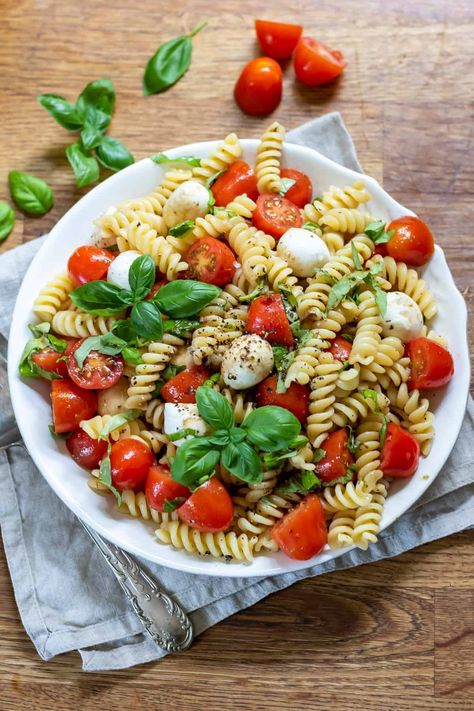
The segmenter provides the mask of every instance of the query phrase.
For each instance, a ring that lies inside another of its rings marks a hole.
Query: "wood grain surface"
[[[57,195],[54,209],[40,220],[18,216],[14,232],[0,250],[7,250],[48,230],[80,196],[63,153],[70,138],[34,100],[37,93],[54,92],[72,100],[89,80],[110,75],[117,89],[117,106],[110,133],[126,143],[138,160],[153,151],[188,142],[223,136],[232,130],[249,137],[258,136],[267,120],[245,117],[233,103],[232,88],[241,66],[258,52],[252,28],[254,16],[301,22],[310,33],[345,52],[349,65],[338,85],[313,91],[295,83],[290,64],[284,70],[284,98],[275,116],[289,128],[330,110],[340,110],[356,144],[362,164],[397,200],[415,210],[430,224],[444,250],[458,286],[465,294],[472,314],[472,282],[474,206],[473,114],[474,98],[474,8],[471,0],[347,0],[340,2],[301,0],[296,4],[273,0],[270,11],[253,0],[174,0],[117,0],[1,0],[0,49],[0,198],[8,198],[7,175],[10,169],[28,170],[48,180]],[[188,653],[120,673],[84,675],[77,655],[70,653],[45,664],[39,659],[20,622],[4,557],[0,561],[0,707],[5,710],[120,709],[162,709],[166,711],[224,711],[228,709],[358,709],[465,710],[474,708],[474,532],[470,531],[427,545],[395,559],[302,582],[225,621],[200,637]],[[189,29],[201,19],[209,20],[208,28],[195,39],[192,67],[183,80],[164,95],[144,98],[140,90],[143,67],[160,42]]]

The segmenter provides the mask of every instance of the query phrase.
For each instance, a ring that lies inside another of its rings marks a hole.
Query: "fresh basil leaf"
[[[288,355],[288,348],[284,346],[274,345],[272,348],[274,360],[274,364],[277,371],[280,371],[284,358]]]
[[[186,72],[191,64],[192,50],[192,39],[198,32],[204,28],[207,23],[204,22],[199,24],[193,29],[189,35],[183,35],[168,41],[161,45],[149,61],[146,67],[143,79],[143,90],[145,95],[149,95],[163,92],[177,82]]]
[[[157,305],[160,311],[173,318],[185,318],[193,316],[198,313],[214,299],[220,294],[221,290],[216,286],[202,282],[187,279],[173,281],[165,285],[158,291],[153,300]]]
[[[184,442],[178,449],[171,466],[171,473],[174,480],[186,486],[191,487],[203,477],[209,475],[214,469],[220,458],[220,451],[205,437],[195,437]]]
[[[379,435],[380,448],[383,448],[386,439],[388,424],[387,418],[384,414],[383,416],[383,420]]]
[[[245,431],[244,431],[238,427],[232,427],[229,431],[230,440],[234,443],[237,444],[245,440],[246,439],[246,435]]]
[[[141,410],[137,409],[130,409],[114,415],[110,418],[101,430],[98,439],[100,440],[107,439],[112,432],[122,427],[129,422],[137,419],[141,413]]]
[[[248,303],[252,301],[265,292],[268,291],[268,283],[265,277],[258,280],[255,288],[248,294],[239,297],[239,301],[242,303]]]
[[[8,237],[12,230],[14,226],[15,222],[15,214],[12,208],[6,201],[0,200],[0,243],[4,241]]]
[[[319,462],[326,457],[326,452],[327,451],[322,448],[316,448],[314,451],[313,459],[313,463],[317,463]]]
[[[41,322],[43,323],[35,324],[31,323],[27,325],[29,329],[35,337],[40,337],[44,335],[49,333],[51,329],[51,324],[48,322]]]
[[[95,280],[87,283],[75,289],[70,293],[70,297],[74,304],[81,309],[89,313],[104,316],[108,316],[117,313],[133,303],[133,297],[130,291],[125,290],[109,282],[99,280]]]
[[[170,513],[174,511],[184,503],[186,499],[183,497],[176,497],[176,498],[170,501],[167,499],[164,500],[164,510],[166,513]]]
[[[49,424],[48,428],[52,437],[57,440],[67,440],[71,436],[72,432],[58,433],[55,431],[54,426],[53,424]]]
[[[369,283],[372,288],[373,288],[374,292],[375,301],[379,311],[382,317],[384,317],[386,313],[387,309],[387,295],[375,278],[371,276]]]
[[[163,322],[164,332],[167,333],[171,333],[179,337],[194,331],[202,325],[199,320],[181,319],[170,319]]]
[[[115,93],[112,81],[109,79],[98,79],[88,84],[81,93],[77,101],[76,106],[77,111],[82,118],[84,123],[88,122],[103,131],[108,127],[114,110],[115,102]]]
[[[143,363],[144,362],[139,350],[131,346],[125,346],[122,351],[122,356],[124,360],[127,364],[135,366]]]
[[[212,387],[217,383],[218,383],[221,377],[221,376],[220,372],[216,372],[218,373],[215,373],[203,383],[202,387]]]
[[[166,382],[187,368],[183,365],[179,365],[171,363],[162,371],[162,377]]]
[[[80,134],[82,144],[85,150],[89,151],[96,147],[100,144],[102,137],[102,131],[98,128],[88,123],[86,123]]]
[[[248,440],[258,449],[268,452],[274,452],[286,449],[295,437],[299,435],[301,430],[301,423],[292,413],[285,409],[277,406],[265,406],[254,409],[244,420],[240,427],[246,431]]]
[[[211,388],[201,386],[196,389],[196,402],[200,416],[210,425],[215,429],[220,429],[222,428],[229,429],[233,427],[235,422],[232,408],[230,404],[222,394]]]
[[[210,176],[206,181],[205,186],[209,189],[207,190],[211,189],[212,185],[216,182],[218,178],[226,172],[227,172],[227,168],[225,168],[221,170]]]
[[[129,270],[129,281],[131,290],[136,300],[142,300],[150,291],[155,281],[156,268],[153,259],[148,255],[142,255],[133,262]]]
[[[351,343],[353,343],[354,339],[354,336],[351,334],[347,332],[343,332],[342,334],[341,332],[341,337],[345,340]]]
[[[66,148],[66,155],[75,175],[76,185],[81,188],[96,182],[99,178],[99,165],[95,157],[87,154],[79,143],[75,143]]]
[[[131,319],[132,325],[137,334],[148,340],[158,341],[162,339],[163,335],[163,323],[161,318],[161,314],[155,303],[151,301],[142,301],[133,306],[131,314]]]
[[[286,387],[285,382],[289,367],[293,362],[296,356],[297,350],[289,351],[281,360],[280,365],[278,372],[277,389],[277,393],[281,394],[286,392],[287,388]]]
[[[355,269],[361,271],[362,269],[362,264],[360,258],[360,256],[357,250],[353,241],[351,241],[351,250],[352,260],[354,264]]]
[[[305,222],[302,226],[303,229],[306,229],[315,232],[320,232],[321,228],[315,223],[308,221],[309,222]]]
[[[199,167],[201,164],[201,159],[193,156],[184,156],[169,158],[165,153],[159,152],[150,156],[151,161],[152,160],[157,164],[164,164],[168,163],[175,164],[183,164],[188,165],[194,167]]]
[[[186,220],[174,226],[169,229],[169,235],[176,237],[182,237],[186,235],[190,230],[194,228],[195,224],[195,220]]]
[[[112,327],[112,332],[117,336],[122,339],[130,345],[137,345],[138,336],[130,320],[131,319],[121,319],[116,321]]]
[[[122,499],[121,495],[112,483],[111,466],[110,457],[108,453],[102,460],[100,464],[99,473],[99,481],[103,484],[113,493],[116,498],[118,507],[122,504]]]
[[[334,284],[329,292],[326,310],[329,311],[333,309],[340,304],[343,299],[359,284],[366,279],[369,274],[369,271],[355,271],[345,276]]]
[[[386,231],[386,224],[383,220],[379,220],[374,222],[367,225],[364,231],[372,240],[375,244],[381,244],[389,242],[395,231],[396,230],[392,230]]]
[[[280,189],[278,192],[279,195],[284,196],[289,191],[292,186],[296,184],[296,180],[288,178],[282,178],[280,181]]]
[[[298,453],[295,449],[291,451],[288,451],[281,454],[276,454],[268,453],[263,456],[263,460],[265,465],[267,469],[273,468],[279,465],[284,460],[294,456]]]
[[[219,447],[223,447],[230,443],[231,439],[230,432],[231,431],[222,429],[223,430],[216,430],[212,435],[208,436],[208,441],[212,444]]]
[[[184,428],[180,430],[171,434],[167,435],[170,442],[174,442],[180,439],[190,437],[196,437],[197,433],[196,429],[188,428]]]
[[[27,173],[19,171],[10,171],[8,178],[11,195],[14,201],[21,210],[28,214],[41,216],[47,213],[54,205],[54,195],[48,184],[43,180],[37,177]]]
[[[291,477],[277,489],[277,493],[300,493],[304,495],[318,487],[321,486],[321,481],[312,471],[304,470],[297,476]]]
[[[20,357],[18,368],[19,374],[23,377],[40,377],[49,380],[61,379],[61,376],[53,372],[46,371],[38,365],[32,360],[32,355],[39,352],[49,345],[46,335],[43,335],[38,338],[32,338],[27,341]]]
[[[355,454],[359,446],[359,442],[356,437],[355,431],[354,430],[351,426],[347,426],[348,434],[348,442],[347,446],[350,453]]]
[[[85,339],[74,353],[75,360],[80,369],[82,368],[86,359],[92,351],[97,351],[106,355],[116,355],[120,354],[126,345],[126,342],[112,333],[108,333],[98,336],[93,336]]]
[[[209,213],[213,214],[213,209],[215,205],[215,199],[214,195],[210,189],[208,189],[209,198],[208,205],[208,213]]]
[[[42,94],[37,96],[37,100],[41,106],[47,110],[57,123],[67,130],[72,131],[77,131],[81,129],[83,125],[83,120],[77,111],[76,106],[60,96],[53,94]]]
[[[258,501],[267,506],[270,506],[274,508],[278,508],[277,504],[276,504],[270,500],[268,496],[264,496]]]
[[[134,163],[134,157],[126,147],[118,140],[110,136],[103,136],[96,150],[96,155],[101,164],[110,170],[116,172]]]
[[[231,441],[222,451],[221,459],[223,467],[240,479],[249,483],[257,484],[261,482],[263,478],[262,464],[258,455],[252,447],[245,442],[236,443]]]
[[[343,476],[330,480],[332,481],[327,481],[321,480],[321,486],[325,488],[335,486],[338,484],[342,484],[343,485],[349,483],[353,478],[353,471],[350,466],[347,471]]]

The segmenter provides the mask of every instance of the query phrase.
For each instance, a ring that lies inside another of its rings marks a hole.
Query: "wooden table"
[[[308,32],[343,50],[349,65],[341,81],[332,88],[311,91],[295,83],[291,66],[285,68],[284,97],[276,115],[289,129],[329,110],[341,110],[367,172],[381,180],[394,197],[428,220],[445,252],[459,288],[470,298],[474,215],[473,107],[474,11],[471,0],[374,0],[338,2],[299,0],[297,16],[287,9],[290,3],[274,0],[271,13],[250,0],[195,1],[125,0],[113,3],[102,0],[3,0],[0,42],[0,198],[8,198],[6,176],[10,169],[28,170],[47,179],[55,190],[56,206],[41,220],[20,217],[3,251],[48,230],[79,197],[63,153],[69,137],[34,100],[40,92],[55,92],[73,100],[85,83],[101,76],[112,77],[119,97],[111,130],[138,158],[173,145],[222,136],[234,129],[242,136],[258,136],[268,120],[245,117],[235,106],[231,92],[240,67],[257,53],[252,26],[255,14],[302,23]],[[200,637],[188,653],[128,671],[88,676],[81,673],[78,656],[71,653],[46,664],[39,660],[19,620],[5,560],[0,562],[0,706],[4,709],[160,709],[172,711],[212,711],[258,709],[473,709],[474,676],[474,533],[470,531],[427,545],[398,558],[300,583],[223,622]],[[144,99],[139,88],[144,64],[160,42],[190,28],[204,18],[210,25],[195,41],[193,66],[185,78],[167,94]]]

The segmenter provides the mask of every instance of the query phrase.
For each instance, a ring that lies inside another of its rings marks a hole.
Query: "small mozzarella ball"
[[[407,342],[420,336],[423,329],[423,317],[419,307],[413,299],[403,292],[387,292],[387,309],[382,324],[382,332],[384,336],[394,336],[399,338],[402,342]]]
[[[209,430],[207,423],[201,418],[196,404],[178,403],[165,403],[164,408],[164,423],[163,430],[165,434],[169,435],[178,432],[183,429],[188,428],[195,430],[198,435],[205,435]],[[184,437],[174,441],[175,446],[179,446],[188,438]]]
[[[286,261],[296,276],[303,277],[308,277],[314,275],[316,269],[321,268],[330,260],[331,256],[329,251],[323,240],[316,234],[309,230],[302,228],[289,228],[282,236],[278,242],[277,247],[277,254]]]
[[[103,415],[114,415],[122,412],[128,409],[126,405],[128,394],[127,396],[128,382],[123,378],[110,388],[98,391],[98,414]]]
[[[107,281],[123,289],[130,289],[129,276],[129,271],[131,266],[135,260],[142,256],[140,252],[133,250],[128,250],[117,255],[117,256],[110,265],[107,274]]]
[[[242,335],[233,341],[223,357],[221,371],[225,383],[234,389],[239,390],[250,388],[262,381],[271,373],[274,363],[272,348],[268,342],[256,334]]]
[[[195,181],[190,180],[183,183],[177,187],[175,191],[171,194],[164,206],[162,215],[168,227],[174,226],[188,220],[193,220],[207,214],[209,205],[209,191],[205,186]]]

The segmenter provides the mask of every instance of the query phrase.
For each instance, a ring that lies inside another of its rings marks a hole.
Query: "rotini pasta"
[[[204,182],[214,175],[228,168],[233,163],[241,157],[243,150],[237,135],[235,133],[231,133],[218,145],[216,150],[208,157],[201,160],[201,165],[193,169],[193,176]]]
[[[67,308],[67,302],[68,296],[73,288],[73,282],[70,276],[66,274],[60,274],[41,289],[33,305],[33,310],[36,316],[42,321],[51,322],[56,313]]]
[[[260,144],[257,149],[255,164],[255,173],[257,180],[257,186],[260,193],[274,192],[275,193],[280,190],[280,161],[283,144],[285,136],[285,130],[277,121],[267,128],[262,137]]]
[[[53,317],[51,324],[53,331],[59,335],[77,338],[86,338],[90,336],[96,336],[110,332],[117,320],[115,316],[106,317],[96,316],[81,311],[68,310],[64,311],[58,311]]]

